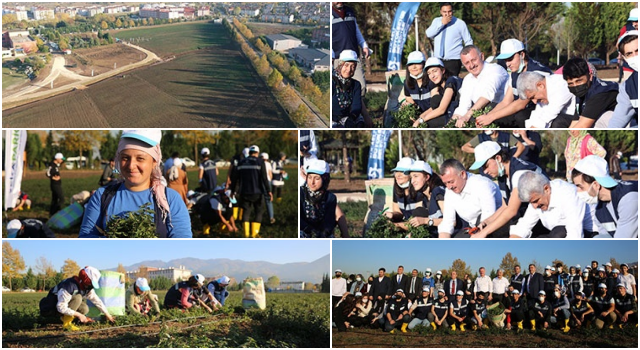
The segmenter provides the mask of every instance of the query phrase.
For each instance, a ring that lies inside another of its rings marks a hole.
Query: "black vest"
[[[619,217],[618,206],[621,199],[630,192],[635,192],[637,196],[638,188],[638,181],[620,181],[617,186],[611,189],[611,203],[614,209],[615,217],[612,216],[607,206],[609,202],[598,201],[596,208],[596,217],[598,220],[600,225],[613,237],[616,232]]]
[[[625,82],[625,90],[635,111],[634,119],[635,119],[637,123],[638,117],[638,72],[634,71],[631,75]]]
[[[356,21],[355,12],[349,6],[342,6],[345,13],[344,20],[337,14],[332,7],[331,37],[332,35],[332,49],[337,58],[343,50],[352,50],[358,53],[358,47],[359,47],[356,35]]]

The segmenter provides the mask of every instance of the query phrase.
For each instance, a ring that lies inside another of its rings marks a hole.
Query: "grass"
[[[363,201],[357,202],[348,201],[348,202],[339,203],[340,208],[343,212],[347,218],[348,230],[349,234],[353,237],[362,237],[364,225],[363,221],[368,210],[367,203]],[[339,237],[340,233],[336,228],[336,237]]]
[[[2,88],[5,89],[14,85],[22,83],[29,79],[24,74],[13,71],[6,67],[2,67]]]
[[[261,236],[275,238],[298,237],[297,226],[298,219],[297,200],[297,184],[294,178],[285,182],[282,201],[274,204],[275,224],[269,224],[269,218],[265,209],[261,231]],[[42,172],[42,179],[25,179],[22,183],[22,190],[29,194],[33,204],[31,210],[27,210],[14,212],[10,211],[6,212],[3,221],[8,221],[14,219],[36,218],[44,222],[48,221],[51,198],[51,192],[49,186],[49,181]],[[65,203],[69,203],[71,196],[84,190],[90,191],[98,188],[98,181],[102,172],[96,171],[87,175],[80,176],[73,173],[76,171],[62,171],[62,185],[65,198]],[[213,234],[208,236],[202,235],[202,224],[197,216],[192,216],[192,227],[195,238],[212,238],[217,236]],[[194,189],[198,187],[198,170],[195,168],[188,170],[189,188]],[[66,231],[56,232],[57,237],[68,238],[78,237],[79,226]],[[220,169],[218,184],[222,184],[226,179],[228,169]],[[284,167],[289,174],[296,174],[295,166]],[[6,237],[6,227],[4,224],[2,228],[3,237]],[[238,236],[242,235],[242,223],[238,227],[241,231]]]

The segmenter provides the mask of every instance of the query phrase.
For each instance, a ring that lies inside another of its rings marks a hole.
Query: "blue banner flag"
[[[390,71],[398,70],[401,68],[402,54],[408,31],[414,19],[416,13],[420,5],[420,2],[403,2],[397,7],[391,31],[387,64],[387,70]]]
[[[384,164],[385,152],[389,138],[391,134],[391,130],[373,130],[372,134],[367,173],[368,179],[378,179],[384,177]]]

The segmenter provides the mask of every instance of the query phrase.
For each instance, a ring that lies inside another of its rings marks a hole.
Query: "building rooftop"
[[[282,34],[274,34],[270,35],[265,36],[272,41],[283,40],[294,40],[301,41],[301,40],[297,38],[290,35]]]
[[[312,49],[306,48],[292,48],[287,52],[292,55],[296,55],[306,61],[322,60],[327,59],[328,63],[329,55],[329,50],[321,50],[310,48]]]

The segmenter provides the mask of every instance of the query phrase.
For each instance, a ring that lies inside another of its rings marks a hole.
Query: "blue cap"
[[[144,130],[124,130],[121,137],[124,138],[131,138],[139,140],[148,144],[153,147],[160,143],[162,136],[161,130],[157,129],[148,129]]]

